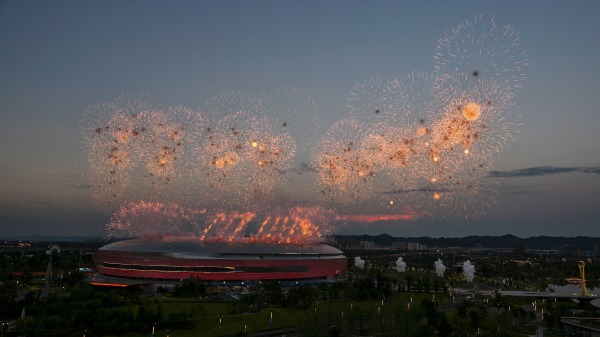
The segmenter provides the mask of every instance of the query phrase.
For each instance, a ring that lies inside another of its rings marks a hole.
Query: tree
[[[423,308],[425,316],[429,325],[433,327],[436,327],[438,323],[438,318],[437,303],[433,301],[425,299],[421,301],[421,305]]]
[[[406,279],[407,291],[411,291],[412,281],[413,283],[413,277],[410,275],[406,275]]]
[[[434,328],[427,324],[421,323],[419,324],[418,324],[416,328],[410,335],[410,336],[419,337],[433,337],[437,336],[435,332]]]
[[[445,313],[442,313],[439,315],[437,327],[438,332],[438,336],[442,337],[446,337],[451,335],[453,331],[452,325],[449,322]]]
[[[280,304],[283,296],[283,292],[280,283],[277,281],[268,281],[263,283],[262,288],[265,297],[265,301],[269,303],[276,304]]]

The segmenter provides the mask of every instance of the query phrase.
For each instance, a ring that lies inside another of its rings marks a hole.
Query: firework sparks
[[[274,242],[299,242],[325,235],[331,231],[329,224],[337,220],[369,222],[374,219],[389,221],[409,221],[434,211],[453,212],[469,217],[477,217],[495,202],[496,182],[485,173],[493,168],[493,160],[512,140],[519,121],[514,95],[523,82],[527,58],[516,31],[510,26],[499,27],[494,20],[481,15],[470,21],[464,21],[437,40],[434,74],[414,72],[400,78],[374,77],[355,86],[349,96],[347,107],[352,118],[336,121],[320,140],[315,133],[319,126],[315,102],[306,94],[291,88],[275,89],[257,98],[237,92],[228,92],[206,100],[202,111],[181,107],[161,108],[145,95],[127,95],[110,102],[99,103],[87,108],[81,127],[87,152],[94,200],[113,214],[107,230],[120,235],[140,235],[152,232],[192,233],[205,239]],[[319,207],[292,206],[274,207],[276,190],[293,179],[285,175],[293,170],[297,151],[309,150],[316,188],[312,196],[345,216],[338,216]],[[405,214],[407,209],[419,209],[420,214]],[[208,215],[206,208],[223,210]]]
[[[466,88],[462,91],[454,90],[451,98],[447,99],[439,117],[432,127],[432,136],[430,142],[429,154],[431,159],[446,160],[452,157],[456,160],[462,160],[469,159],[473,162],[479,162],[486,163],[490,162],[494,154],[500,153],[507,145],[515,133],[519,118],[515,108],[514,95],[508,88],[501,86],[496,81],[486,80],[481,80],[477,84]],[[455,79],[446,76],[437,80],[447,87],[454,87]]]
[[[109,223],[106,228],[110,237],[125,237],[144,236],[160,234],[181,235],[189,235],[195,233],[206,212],[205,208],[201,210],[183,207],[173,203],[164,203],[140,201],[128,203],[122,206],[113,214]]]
[[[398,122],[402,117],[405,109],[404,105],[405,99],[405,95],[398,80],[381,77],[374,77],[363,83],[357,84],[348,99],[348,107],[351,118],[358,120],[362,122],[382,124]]]
[[[345,203],[366,200],[372,192],[372,184],[376,168],[372,158],[365,153],[361,145],[364,139],[365,126],[355,120],[347,119],[336,123],[329,129],[324,139],[318,144],[313,156],[313,164],[317,169],[317,179],[321,187],[322,194],[327,198],[337,202]]]
[[[212,240],[236,242],[289,243],[300,243],[318,240],[324,236],[330,234],[331,223],[335,217],[333,211],[314,206],[310,207],[302,206],[276,209],[266,212],[239,212],[235,211],[225,212],[218,212],[208,217],[207,226],[200,231],[200,239],[205,240]]]
[[[299,90],[291,88],[276,88],[261,97],[261,111],[264,116],[269,116],[279,122],[273,126],[273,130],[281,129],[286,131],[295,140],[296,144],[304,149],[310,148],[317,136],[316,132],[319,128],[320,124],[316,104],[312,98]]]
[[[465,20],[445,34],[438,40],[435,56],[435,74],[439,76],[445,74],[460,78],[465,82],[476,82],[482,79],[493,80],[514,91],[520,88],[525,78],[524,70],[528,64],[526,51],[521,43],[519,33],[509,25],[499,27],[494,18],[487,18],[482,14],[471,20]]]

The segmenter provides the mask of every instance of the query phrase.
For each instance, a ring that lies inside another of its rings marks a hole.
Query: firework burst
[[[492,80],[514,91],[518,90],[525,79],[524,70],[528,64],[527,57],[527,52],[523,47],[520,40],[520,35],[511,25],[498,26],[494,18],[488,18],[482,14],[471,20],[465,20],[457,26],[444,34],[438,41],[435,54],[435,64],[434,71],[437,76],[450,75],[461,79],[463,83],[476,82],[481,79]]]
[[[491,161],[494,154],[500,153],[507,145],[515,133],[519,118],[514,101],[514,95],[507,87],[501,86],[496,81],[482,80],[475,85],[469,87],[462,91],[455,91],[441,110],[440,115],[432,127],[432,132],[429,151],[430,159],[441,162],[449,159],[462,161],[466,160],[472,163],[487,163]],[[445,77],[438,82],[445,82],[447,87],[453,87],[454,79],[450,77]]]
[[[320,186],[322,196],[328,201],[345,204],[367,200],[374,192],[373,185],[376,169],[376,164],[368,154],[364,152],[362,144],[365,138],[366,127],[358,121],[351,119],[346,119],[336,123],[328,130],[324,138],[317,146],[312,159],[313,165],[317,171],[317,181]]]
[[[316,132],[320,127],[319,118],[316,105],[313,99],[308,95],[299,90],[291,88],[278,88],[272,90],[260,98],[261,105],[260,109],[263,115],[278,121],[277,124],[271,123],[274,131],[284,130],[295,140],[296,144],[304,149],[310,148],[317,136]]]
[[[199,209],[188,208],[172,203],[165,203],[140,201],[127,203],[121,206],[112,216],[109,223],[106,227],[109,237],[135,237],[161,234],[178,235],[193,235],[198,232],[200,224],[204,223],[205,209],[197,210]]]
[[[298,174],[313,173],[316,187],[306,199],[319,198],[327,207],[343,213],[372,213],[383,219],[409,219],[397,217],[401,210],[413,209],[419,212],[450,212],[476,218],[495,202],[496,182],[487,176],[495,158],[512,140],[519,122],[514,96],[524,80],[527,57],[517,32],[510,26],[498,26],[495,20],[480,15],[469,21],[464,21],[441,37],[435,49],[435,66],[432,74],[413,72],[401,78],[374,77],[353,87],[346,104],[351,118],[336,121],[320,140],[316,135],[319,125],[315,102],[306,94],[291,88],[275,89],[257,98],[238,92],[227,92],[206,100],[201,110],[178,107],[161,108],[145,95],[126,95],[113,101],[92,105],[86,111],[81,128],[87,152],[94,200],[113,214],[107,229],[113,235],[147,235],[158,232],[170,234],[193,233],[205,239],[274,242],[298,242],[328,234],[331,230],[330,224],[340,219],[332,211],[314,206],[274,205],[281,204],[275,197],[283,182],[292,183],[296,152],[310,150],[310,170],[295,170]],[[205,208],[220,210],[209,214]]]
[[[405,94],[401,85],[397,79],[393,79],[381,77],[374,77],[363,83],[357,83],[348,100],[348,107],[351,118],[367,123],[382,124],[389,124],[401,122],[403,118],[405,110]]]

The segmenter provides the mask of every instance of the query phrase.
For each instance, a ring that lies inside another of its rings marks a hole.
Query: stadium
[[[203,241],[197,238],[172,238],[136,239],[114,242],[100,248],[94,255],[94,262],[100,274],[108,277],[152,281],[176,281],[193,278],[211,282],[224,281],[236,282],[247,281],[286,280],[286,281],[301,280],[328,279],[339,274],[346,267],[346,258],[341,251],[333,247],[319,243],[293,244],[280,244],[245,242]]]

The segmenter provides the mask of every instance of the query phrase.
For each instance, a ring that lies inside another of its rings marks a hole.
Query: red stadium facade
[[[241,242],[214,242],[202,241],[196,238],[163,238],[159,239],[139,239],[120,241],[102,247],[94,254],[94,262],[99,272],[105,276],[154,281],[172,281],[193,278],[209,281],[304,280],[330,278],[339,274],[346,267],[346,258],[341,251],[328,245],[316,243],[298,244],[272,244]]]

